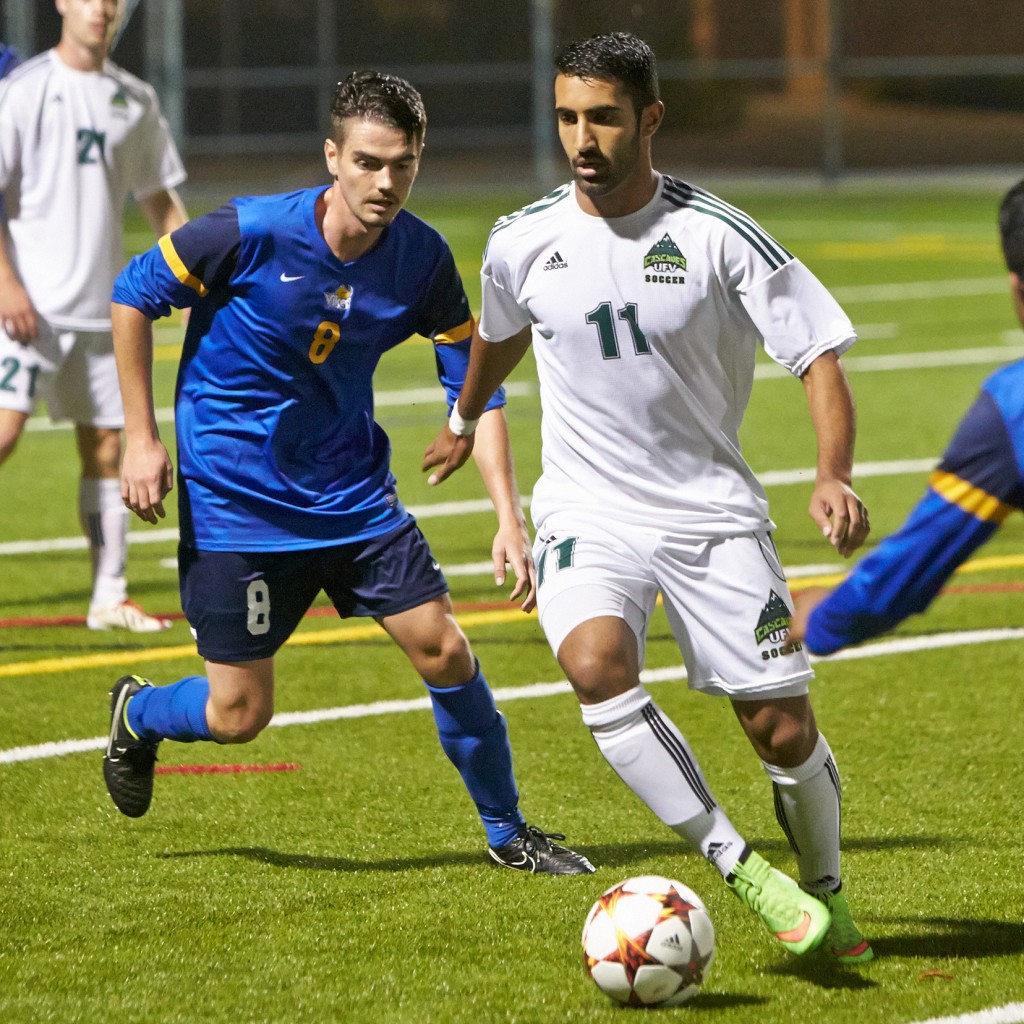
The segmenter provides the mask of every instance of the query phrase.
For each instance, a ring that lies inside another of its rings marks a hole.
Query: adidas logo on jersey
[[[560,253],[556,250],[551,255],[544,265],[543,270],[547,271],[560,269],[564,269],[568,267],[568,263],[564,261]]]

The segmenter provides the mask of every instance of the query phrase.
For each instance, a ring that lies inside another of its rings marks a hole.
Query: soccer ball
[[[583,961],[588,974],[605,994],[620,1003],[643,1007],[678,1006],[693,997],[706,978],[715,953],[714,929],[709,915],[698,895],[680,882],[660,876],[643,876],[625,880],[604,893],[589,911],[583,930]]]

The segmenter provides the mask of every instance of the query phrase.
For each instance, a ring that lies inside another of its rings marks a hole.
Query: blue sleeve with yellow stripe
[[[929,480],[929,489],[900,529],[860,562],[843,583],[814,609],[807,626],[805,645],[815,654],[829,654],[883,633],[912,614],[924,611],[953,572],[980,546],[987,541],[1012,510],[1024,508],[1024,485],[1011,430],[991,393],[985,389],[964,417],[940,464]]]
[[[241,240],[237,209],[233,202],[186,224],[160,239],[156,246],[131,260],[116,280],[112,301],[135,307],[152,320],[169,315],[171,308],[187,308],[216,288],[227,284],[236,263]]]
[[[474,324],[460,277],[450,250],[446,248],[446,258],[441,261],[431,283],[428,300],[424,308],[424,319],[418,332],[434,341],[437,377],[446,391],[449,413],[462,388],[468,365],[471,340]],[[489,409],[503,407],[506,403],[504,388],[500,387],[485,407]]]

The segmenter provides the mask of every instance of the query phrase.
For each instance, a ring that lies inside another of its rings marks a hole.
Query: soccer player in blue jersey
[[[207,671],[160,688],[137,676],[122,677],[111,691],[111,732],[103,766],[107,787],[117,807],[130,817],[144,814],[150,803],[157,745],[162,739],[247,743],[269,723],[273,712],[274,656],[323,589],[342,616],[372,616],[402,649],[427,684],[443,749],[459,771],[485,826],[490,856],[505,867],[551,874],[592,873],[591,863],[525,821],[519,807],[506,724],[453,613],[447,583],[416,523],[398,498],[387,436],[374,419],[372,378],[381,355],[416,333],[433,339],[439,377],[452,403],[463,382],[473,319],[449,246],[437,232],[403,209],[418,171],[427,119],[420,96],[408,82],[369,70],[349,75],[336,90],[325,154],[333,183],[287,194],[238,199],[172,233],[128,266],[115,283],[113,309],[115,345],[127,419],[122,491],[126,505],[151,524],[161,517],[174,474],[155,421],[151,373],[152,321],[175,307],[191,307],[176,390],[182,602]],[[508,561],[518,580],[511,596],[534,602],[534,579],[499,391],[489,401],[479,466],[498,513],[499,527],[493,550],[499,583]]]
[[[979,395],[965,415],[929,481],[929,488],[902,526],[859,563],[840,586],[826,596],[822,589],[800,595],[789,635],[818,655],[826,655],[886,632],[912,614],[924,611],[956,568],[991,537],[1012,510],[1024,510],[1024,359],[999,369],[984,382]],[[1011,188],[1002,201],[999,214],[1001,240],[1017,317],[1024,326],[1024,179]]]

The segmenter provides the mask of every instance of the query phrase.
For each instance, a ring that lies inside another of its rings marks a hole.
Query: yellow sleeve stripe
[[[939,470],[934,470],[929,479],[929,484],[933,490],[949,503],[954,504],[966,512],[981,520],[1002,523],[1013,510],[1011,506],[1005,504],[995,497],[954,474]]]
[[[443,333],[436,334],[433,340],[435,344],[452,344],[461,342],[471,337],[473,331],[474,321],[472,317],[468,321]]]
[[[159,239],[159,247],[171,271],[180,282],[196,291],[201,297],[208,295],[208,290],[199,279],[192,275],[177,253],[170,238],[169,233]]]

